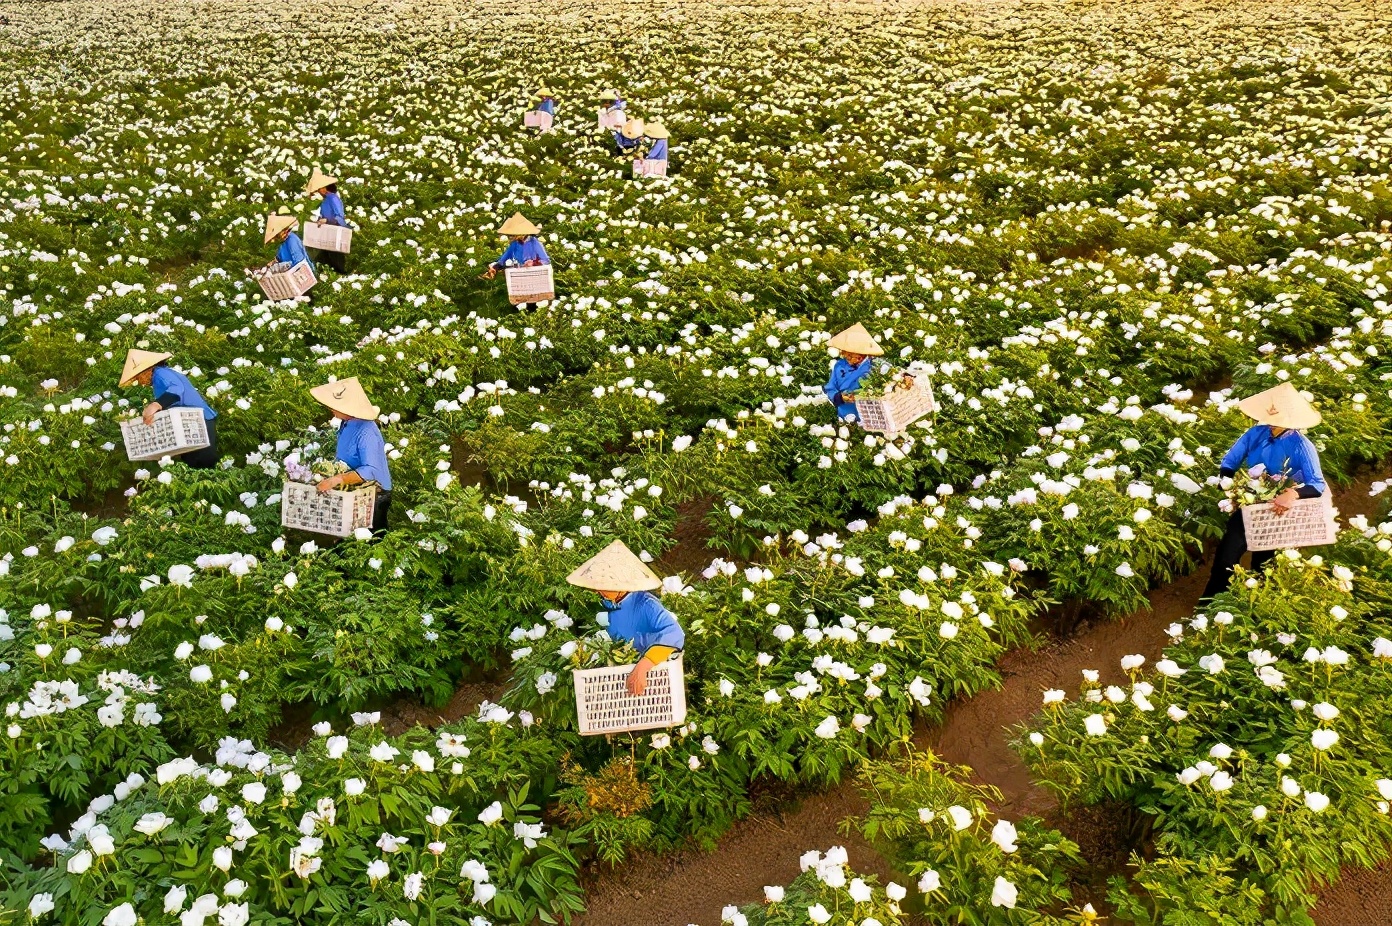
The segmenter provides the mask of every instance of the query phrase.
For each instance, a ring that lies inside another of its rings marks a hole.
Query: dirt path
[[[723,906],[762,901],[764,885],[786,885],[799,874],[798,857],[810,848],[823,851],[836,844],[847,848],[851,868],[860,874],[876,874],[882,882],[896,879],[887,861],[859,837],[842,835],[838,824],[848,817],[865,813],[868,807],[853,784],[846,783],[832,791],[803,798],[796,806],[779,813],[755,813],[738,824],[722,838],[713,854],[692,849],[658,856],[642,855],[614,869],[598,868],[587,885],[587,912],[576,921],[576,926],[718,926]]]
[[[895,877],[887,861],[862,840],[841,835],[838,823],[867,809],[854,784],[848,782],[825,794],[810,796],[783,813],[758,813],[734,826],[712,854],[692,850],[661,856],[641,856],[613,870],[597,870],[587,886],[588,909],[576,926],[718,926],[723,906],[761,901],[763,885],[786,884],[798,873],[797,858],[807,849],[846,845],[853,869],[890,879]],[[1124,682],[1120,657],[1139,652],[1152,664],[1164,649],[1167,625],[1191,615],[1208,575],[1206,562],[1190,575],[1150,593],[1150,608],[1116,621],[1095,620],[1070,637],[1037,652],[1012,652],[1000,661],[1003,687],[950,705],[941,726],[920,731],[917,740],[952,762],[972,767],[976,781],[998,787],[1004,795],[998,810],[1008,818],[1030,815],[1056,818],[1057,803],[1052,794],[1034,783],[1023,763],[1009,747],[1010,728],[1029,719],[1040,707],[1043,690],[1057,687],[1076,693],[1082,669],[1099,669],[1105,682]],[[1372,870],[1351,870],[1324,894],[1314,915],[1319,926],[1388,926],[1392,921],[1392,865]],[[1104,807],[1071,810],[1068,820],[1054,819],[1102,873],[1125,870],[1124,823]],[[1380,500],[1368,498],[1368,486],[1388,470],[1384,464],[1335,494],[1343,518],[1377,512]]]

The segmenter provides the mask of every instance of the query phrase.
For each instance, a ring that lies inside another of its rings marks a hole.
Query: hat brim
[[[118,381],[118,387],[125,387],[133,383],[140,374],[151,369],[160,363],[168,360],[172,355],[168,353],[154,353],[138,364],[133,369],[123,372],[122,376]]]

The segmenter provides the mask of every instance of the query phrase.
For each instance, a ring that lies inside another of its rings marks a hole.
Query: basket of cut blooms
[[[1228,513],[1240,507],[1249,551],[1261,551],[1323,545],[1334,542],[1337,533],[1332,498],[1328,492],[1318,497],[1295,500],[1284,513],[1279,512],[1271,501],[1288,489],[1301,487],[1285,475],[1269,472],[1260,463],[1223,481],[1225,497],[1219,504],[1220,509]]]
[[[371,528],[377,487],[375,482],[361,483],[348,487],[321,492],[315,486],[321,480],[348,472],[348,465],[338,460],[321,460],[306,464],[302,462],[300,451],[295,451],[285,458],[285,477],[281,497],[281,526],[339,537],[351,536],[358,528]]]

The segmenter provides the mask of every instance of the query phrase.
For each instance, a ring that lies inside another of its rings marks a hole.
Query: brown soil
[[[864,814],[868,808],[855,785],[849,782],[826,793],[807,796],[794,807],[778,812],[758,812],[743,820],[721,839],[714,853],[704,853],[694,849],[657,856],[643,854],[617,867],[597,866],[587,876],[587,910],[574,926],[718,926],[723,906],[762,901],[764,885],[788,885],[799,873],[798,858],[810,848],[825,852],[830,846],[843,845],[848,851],[851,869],[860,874],[873,874],[883,883],[891,879],[908,886],[911,880],[894,874],[890,864],[857,834],[843,835],[839,824],[847,818]]]
[[[417,701],[405,700],[397,701],[382,711],[382,729],[387,735],[397,736],[418,725],[432,728],[454,722],[474,713],[485,700],[497,702],[506,686],[506,679],[485,679],[460,683],[449,702],[441,708],[428,707]]]
[[[1374,869],[1345,869],[1340,880],[1322,893],[1318,905],[1310,912],[1318,926],[1385,926],[1392,921],[1392,860]]]
[[[453,695],[447,704],[439,708],[431,708],[416,700],[402,699],[382,708],[381,729],[388,735],[397,736],[418,725],[432,728],[456,721],[474,712],[484,700],[498,701],[506,685],[506,679],[489,677],[459,682]],[[283,707],[281,721],[270,730],[267,739],[273,745],[292,754],[302,747],[313,735],[312,729],[319,706],[311,700]]]
[[[707,545],[713,533],[704,518],[711,509],[715,501],[712,497],[700,497],[679,504],[676,509],[677,519],[671,536],[677,542],[659,558],[654,565],[660,576],[682,574],[689,580],[706,568],[719,554]]]
[[[1139,653],[1152,664],[1163,651],[1168,624],[1189,617],[1208,577],[1206,562],[1190,575],[1149,593],[1150,608],[1119,619],[1085,622],[1068,637],[1035,652],[1014,651],[1001,659],[1002,687],[950,705],[939,728],[920,730],[916,740],[952,763],[971,766],[976,781],[999,788],[1003,797],[996,811],[1008,818],[1039,815],[1079,844],[1089,868],[1077,886],[1078,899],[1101,904],[1107,875],[1125,872],[1132,846],[1144,843],[1145,820],[1131,808],[1111,806],[1072,808],[1061,814],[1055,795],[1036,784],[1010,746],[1011,729],[1040,710],[1042,691],[1057,687],[1076,694],[1083,669],[1099,669],[1104,683],[1124,683],[1120,657]],[[889,863],[862,839],[841,835],[838,822],[865,812],[866,804],[852,781],[825,793],[811,796],[784,813],[761,812],[739,822],[709,855],[693,850],[659,856],[640,856],[614,869],[594,869],[586,881],[588,910],[576,926],[716,926],[723,906],[759,901],[763,885],[787,885],[798,873],[797,859],[804,850],[846,845],[853,870],[876,874],[882,881],[895,878]],[[1320,926],[1388,926],[1392,918],[1392,862],[1374,870],[1351,870],[1324,894],[1315,915]],[[1385,500],[1368,497],[1368,485],[1388,472],[1385,464],[1362,474],[1348,487],[1335,493],[1343,517],[1381,512]]]
[[[932,731],[920,731],[919,742],[954,764],[971,766],[975,781],[997,787],[1004,796],[996,811],[1010,818],[1029,815],[1046,816],[1058,807],[1054,794],[1033,782],[1023,761],[1010,749],[1011,728],[1026,721],[1041,708],[1043,690],[1059,687],[1075,697],[1085,669],[1099,669],[1104,684],[1126,682],[1119,660],[1129,654],[1145,655],[1149,664],[1158,659],[1167,638],[1163,628],[1190,615],[1208,576],[1203,566],[1197,572],[1150,593],[1150,609],[1133,613],[1120,620],[1086,623],[1075,636],[1034,652],[1016,651],[1008,654],[997,664],[1004,680],[1003,687],[948,706],[942,725]]]

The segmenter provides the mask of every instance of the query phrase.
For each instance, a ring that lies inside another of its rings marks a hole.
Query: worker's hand
[[[326,219],[322,217],[317,219],[316,223],[318,226],[322,226],[326,223]]]
[[[857,395],[856,391],[840,392],[841,402],[846,403],[852,403],[856,401]]]
[[[316,487],[321,494],[338,488],[342,483],[343,479],[343,475],[334,475],[319,482]]]
[[[482,277],[484,279],[491,280],[495,278],[497,273],[497,268],[491,265],[490,265],[484,273]]]
[[[628,677],[626,685],[630,694],[634,696],[641,696],[646,688],[646,681],[649,671],[656,665],[646,657],[640,660]]]
[[[1299,497],[1297,490],[1293,488],[1288,488],[1279,495],[1272,499],[1272,503],[1274,512],[1278,516],[1286,514],[1292,505]]]
[[[162,406],[157,402],[152,401],[145,406],[142,413],[142,420],[146,426],[152,426],[156,413],[162,410]]]

